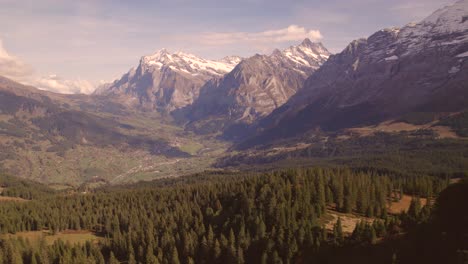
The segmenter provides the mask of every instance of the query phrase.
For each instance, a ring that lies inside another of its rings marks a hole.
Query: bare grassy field
[[[28,200],[16,197],[0,196],[0,202],[9,201],[21,202],[25,202],[28,201]]]
[[[9,238],[21,238],[29,240],[33,244],[38,243],[43,237],[49,246],[59,239],[66,243],[75,244],[83,244],[88,241],[95,243],[99,242],[102,238],[98,236],[92,232],[83,230],[83,231],[68,230],[66,231],[60,232],[54,235],[47,231],[38,231],[20,232],[13,234],[3,235]]]
[[[324,220],[325,224],[325,228],[330,231],[334,230],[333,229],[334,224],[337,222],[338,218],[341,218],[343,231],[344,233],[351,234],[355,228],[357,224],[361,221],[365,221],[371,223],[375,220],[374,219],[361,216],[353,214],[345,214],[330,210],[327,210],[327,214]]]
[[[371,223],[376,219],[370,218],[355,214],[348,214],[340,213],[334,210],[335,209],[331,207],[327,210],[327,214],[322,219],[324,225],[327,230],[332,231],[335,223],[337,222],[338,218],[341,218],[343,231],[346,233],[351,234],[357,224],[361,221]],[[412,196],[408,195],[403,195],[403,197],[400,201],[396,202],[392,202],[388,207],[388,212],[392,214],[398,214],[404,211],[408,211],[412,200]],[[423,206],[427,204],[427,199],[423,198],[420,198],[421,204]]]
[[[387,121],[376,126],[372,126],[347,129],[352,133],[358,134],[360,136],[369,136],[374,134],[378,132],[384,132],[388,133],[401,132],[405,131],[408,132],[420,130],[425,129],[431,130],[437,133],[440,138],[459,138],[455,132],[451,128],[443,126],[432,126],[436,123],[434,122],[423,125],[416,125],[403,122]]]
[[[400,201],[396,202],[392,202],[388,209],[388,212],[394,214],[398,214],[402,212],[403,211],[407,212],[411,204],[412,196],[408,195],[403,195],[402,199]],[[427,199],[423,198],[420,198],[421,204],[423,206],[427,204]]]

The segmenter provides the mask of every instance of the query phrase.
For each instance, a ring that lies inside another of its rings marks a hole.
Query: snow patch
[[[433,31],[440,33],[445,33],[460,32],[468,29],[468,23],[464,23],[465,18],[468,12],[468,1],[463,0],[457,2],[454,4],[438,10],[428,17],[421,22],[420,24],[433,25]]]
[[[163,68],[163,66],[167,66],[173,70],[189,74],[196,76],[202,73],[216,76],[223,75],[231,71],[241,60],[241,58],[233,56],[224,58],[220,60],[208,60],[195,56],[195,55],[182,52],[175,53],[171,53],[165,49],[163,49],[153,54],[142,58],[142,64],[159,69]]]
[[[401,56],[405,56],[413,53],[417,53],[422,48],[459,44],[468,42],[466,34],[468,30],[468,24],[465,18],[468,13],[468,0],[461,0],[452,5],[443,8],[436,11],[425,19],[418,23],[412,23],[405,26],[398,34],[398,43],[407,47],[407,51]]]
[[[395,55],[385,58],[385,61],[395,61],[399,59],[399,57]]]
[[[309,40],[305,40],[301,45],[296,46],[292,46],[282,51],[276,51],[271,55],[276,56],[281,55],[285,57],[299,66],[302,67],[314,68],[322,64],[329,58],[330,54],[320,43],[313,43]]]
[[[460,67],[459,66],[455,66],[451,68],[448,72],[450,74],[454,74],[459,72],[460,71]]]
[[[356,71],[358,69],[360,61],[359,58],[353,63],[353,65],[352,66],[354,71]]]
[[[468,51],[463,53],[462,53],[456,56],[458,58],[463,58],[468,57]]]

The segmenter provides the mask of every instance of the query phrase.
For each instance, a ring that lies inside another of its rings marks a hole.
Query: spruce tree
[[[114,254],[111,250],[109,260],[109,264],[118,264],[120,263],[116,258],[114,255]]]
[[[158,260],[156,256],[154,255],[153,248],[149,245],[146,252],[146,255],[145,259],[147,264],[158,264],[159,261]]]
[[[343,232],[342,225],[341,217],[339,217],[334,227],[334,234],[335,244],[338,245],[342,245],[344,241],[344,236]]]
[[[265,252],[264,251],[261,257],[261,262],[259,263],[264,264],[268,264],[268,254]]]
[[[172,251],[171,262],[173,264],[180,264],[179,255],[176,247],[174,247]]]

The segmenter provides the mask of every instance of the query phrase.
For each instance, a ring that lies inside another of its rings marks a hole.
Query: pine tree
[[[266,226],[263,220],[261,218],[258,225],[257,234],[258,239],[261,239],[265,237],[266,233]]]
[[[202,238],[201,247],[201,253],[202,259],[208,259],[210,254],[210,248],[207,241],[206,237],[204,237]]]
[[[171,261],[172,264],[180,264],[179,255],[176,247],[174,247],[172,252]]]
[[[208,247],[213,248],[214,246],[215,241],[214,240],[214,235],[213,230],[211,225],[209,225],[207,235],[207,243]]]
[[[31,259],[31,264],[38,264],[35,254],[32,254]],[[0,263],[4,263],[1,261],[0,259]]]
[[[351,198],[350,196],[346,196],[344,197],[343,208],[343,212],[346,213],[351,213],[353,208],[352,201],[351,202]]]
[[[146,252],[146,256],[145,259],[147,264],[157,264],[159,262],[157,258],[154,254],[153,249],[149,244]]]
[[[240,246],[237,250],[237,264],[244,264],[245,262],[244,255],[243,251],[241,247]]]
[[[6,241],[4,245],[4,247],[6,251],[5,257],[4,257],[7,261],[7,263],[14,264],[23,264],[23,260],[20,252],[17,245],[14,245],[17,243],[13,243],[10,241]]]
[[[325,226],[324,225],[321,229],[322,233],[321,231],[321,240],[323,241],[327,241],[328,239],[328,232]]]
[[[221,250],[221,246],[218,240],[219,239],[215,239],[215,241],[213,251],[213,255],[216,260],[218,260],[220,257],[222,252]]]
[[[352,234],[352,238],[356,241],[361,241],[363,233],[363,225],[362,221],[359,221],[356,225],[354,229]]]
[[[102,252],[98,249],[96,249],[92,250],[92,251],[94,258],[96,264],[104,264],[106,263],[103,254],[102,256]],[[40,263],[49,263],[47,262],[46,262],[41,259]]]
[[[118,264],[120,263],[116,258],[114,255],[114,254],[111,250],[109,260],[109,264]]]
[[[343,244],[344,240],[343,227],[341,223],[341,217],[338,217],[338,221],[336,221],[336,230],[338,237],[338,242],[341,246]]]
[[[268,262],[268,256],[266,252],[263,252],[262,256],[261,257],[261,264],[267,264]]]
[[[370,229],[370,243],[373,245],[377,243],[377,237],[376,232],[373,226],[371,224]]]
[[[339,217],[335,225],[334,226],[334,240],[336,245],[342,245],[344,241],[344,236],[343,232],[342,225],[341,217]]]
[[[418,198],[413,198],[411,201],[410,206],[408,210],[408,215],[415,221],[417,221],[419,218],[421,211],[421,206],[420,199]]]
[[[278,264],[282,264],[283,262],[279,255],[277,251],[275,250],[273,253],[272,258],[272,262],[270,263]]]

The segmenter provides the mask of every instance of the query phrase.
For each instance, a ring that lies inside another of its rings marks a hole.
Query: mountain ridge
[[[260,144],[281,138],[296,136],[317,129],[332,131],[357,126],[374,124],[412,112],[456,112],[464,109],[468,103],[466,85],[468,78],[464,73],[468,72],[465,54],[468,50],[468,19],[464,19],[468,14],[468,1],[463,0],[435,12],[419,23],[411,23],[401,28],[389,28],[378,31],[367,38],[353,41],[340,53],[331,56],[327,62],[305,81],[304,87],[286,103],[256,124],[257,135],[247,141],[243,146]]]
[[[141,57],[139,64],[137,68],[133,68],[119,79],[110,84],[106,84],[96,91],[93,95],[111,97],[128,106],[137,107],[142,109],[151,111],[156,110],[163,112],[170,112],[174,110],[191,104],[198,96],[201,86],[207,81],[213,78],[218,77],[228,72],[236,65],[240,62],[241,58],[236,56],[226,57],[218,61],[212,60],[208,60],[183,52],[171,53],[166,49],[162,49],[151,55]]]
[[[320,67],[328,58],[330,54],[321,43],[312,43],[309,39],[305,39],[301,44],[280,51],[276,49],[269,55],[263,55],[257,54],[240,62],[231,72],[220,78],[207,82],[201,90],[200,96],[187,110],[192,128],[198,126],[206,127],[207,123],[211,123],[207,127],[213,127],[214,131],[222,130],[234,125],[250,124],[259,118],[268,114],[288,100],[303,84],[307,77]]]

